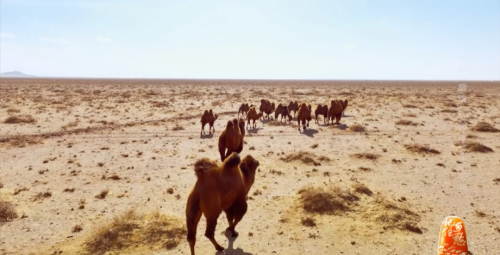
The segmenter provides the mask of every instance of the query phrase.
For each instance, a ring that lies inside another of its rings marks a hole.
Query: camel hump
[[[226,131],[228,129],[232,129],[234,126],[233,121],[229,120],[227,123],[226,127]]]
[[[241,163],[241,159],[238,153],[234,152],[232,152],[230,156],[226,158],[223,164],[223,168],[224,170],[228,170],[233,168],[237,166]]]
[[[206,109],[203,114],[203,115],[207,115],[208,113],[208,111]]]
[[[198,178],[199,178],[204,175],[204,174],[217,168],[217,164],[211,160],[207,158],[204,158],[197,160],[194,166],[195,173]]]

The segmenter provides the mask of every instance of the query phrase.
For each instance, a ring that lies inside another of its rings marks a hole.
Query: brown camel
[[[209,124],[209,134],[211,134],[211,132],[212,128],[214,133],[215,132],[214,123],[216,119],[217,121],[218,115],[213,113],[211,108],[209,111],[205,110],[203,114],[201,119],[202,127],[200,135],[202,135],[205,133],[204,128],[207,123]]]
[[[348,104],[348,100],[347,99],[343,101],[343,107],[342,116],[345,116],[344,112]]]
[[[332,122],[332,125],[334,119],[336,120],[335,124],[339,125],[340,124],[339,122],[342,116],[344,102],[340,100],[333,100],[332,99],[331,104],[328,114],[329,121],[328,123]]]
[[[269,100],[261,99],[261,104],[259,108],[260,112],[265,113],[267,115],[266,118],[269,119],[269,115],[275,110],[275,104],[270,102]]]
[[[315,116],[316,118],[315,123],[319,124],[318,117],[319,115],[323,115],[324,117],[324,123],[327,123],[328,110],[328,106],[326,105],[320,105],[322,104],[318,105],[315,111]]]
[[[256,128],[256,120],[260,119],[261,118],[263,114],[262,112],[258,113],[256,111],[255,107],[251,107],[248,112],[247,115],[247,128],[249,128],[251,124],[250,121],[253,120],[253,128]]]
[[[288,106],[288,108],[290,115],[292,112],[293,110],[294,112],[294,116],[293,116],[295,119],[295,114],[297,113],[299,106],[298,102],[297,101],[293,102],[291,100]]]
[[[219,141],[218,145],[221,159],[223,161],[233,152],[241,153],[243,149],[243,143],[244,145],[243,139],[245,135],[245,121],[240,118],[239,121],[235,118],[231,121],[227,121],[226,129],[222,131],[221,135],[219,137]]]
[[[304,102],[299,108],[297,117],[298,125],[298,129],[300,133],[301,121],[302,123],[303,129],[306,130],[306,125],[307,127],[309,126],[309,122],[311,119],[311,105],[307,106],[306,105]]]
[[[281,117],[280,121],[282,121],[284,117],[286,123],[287,117],[290,123],[292,116],[289,114],[288,107],[284,106],[281,104],[279,104],[276,109],[275,112],[275,119],[278,119],[278,117],[281,113]]]
[[[197,226],[203,213],[207,222],[205,235],[212,243],[217,251],[222,251],[225,249],[218,244],[214,237],[218,217],[224,211],[230,226],[225,231],[235,237],[239,235],[235,230],[236,225],[241,221],[247,210],[247,206],[246,197],[254,182],[256,169],[258,168],[259,162],[249,155],[242,160],[238,154],[234,152],[220,165],[207,158],[203,158],[197,161],[194,167],[197,178],[196,183],[188,198],[186,209],[187,237],[190,247],[191,255],[195,255],[195,249]]]
[[[246,115],[251,106],[253,106],[252,104],[250,107],[248,103],[243,103],[240,107],[238,113],[238,119],[240,114],[240,112],[243,116],[247,116]]]

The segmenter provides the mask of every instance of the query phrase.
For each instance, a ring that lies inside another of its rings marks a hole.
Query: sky
[[[38,76],[61,77],[130,78],[243,79],[394,80],[500,80],[500,0],[495,0],[414,0],[340,0],[255,0],[251,1],[227,0],[135,0],[0,0],[0,72],[18,71]]]

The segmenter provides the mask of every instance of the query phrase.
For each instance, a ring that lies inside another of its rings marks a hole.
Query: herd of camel
[[[238,117],[228,121],[226,127],[219,136],[218,146],[222,163],[206,158],[198,159],[194,165],[195,174],[197,178],[195,185],[188,197],[186,208],[187,238],[190,246],[191,254],[195,254],[195,248],[197,226],[203,214],[207,221],[205,235],[212,243],[217,251],[225,250],[214,238],[218,217],[224,210],[229,226],[226,230],[226,236],[237,237],[236,226],[241,220],[247,211],[247,195],[254,182],[256,171],[260,162],[249,155],[242,159],[238,156],[243,150],[245,131],[245,120],[239,117],[240,112],[247,118],[247,129],[250,124],[250,120],[253,120],[253,128],[255,128],[255,120],[262,118],[269,118],[270,113],[275,112],[275,120],[281,114],[281,119],[288,118],[289,123],[292,119],[291,112],[296,113],[300,131],[301,121],[305,131],[311,119],[311,106],[304,103],[300,105],[296,102],[290,102],[289,107],[279,104],[277,108],[274,104],[262,98],[258,114],[254,105],[242,104],[238,113]],[[318,105],[315,112],[316,120],[318,124],[318,116],[323,114],[325,123],[329,120],[335,119],[337,125],[347,105],[348,100],[332,100],[330,107],[326,105]],[[204,131],[204,126],[209,123],[209,133],[214,132],[214,122],[219,117],[210,110],[204,112],[201,120],[202,124],[202,135]]]
[[[294,117],[297,113],[298,130],[301,131],[301,122],[304,130],[309,126],[309,122],[312,118],[312,109],[311,104],[307,105],[303,103],[299,105],[297,101],[289,103],[287,106],[280,103],[276,108],[274,101],[272,104],[269,100],[261,99],[261,103],[259,109],[260,113],[257,113],[256,106],[243,103],[238,110],[238,119],[240,114],[247,119],[247,128],[251,127],[256,129],[256,120],[261,119],[269,119],[269,114],[275,113],[275,120],[281,115],[281,123],[285,117],[285,124],[288,120],[289,124],[292,120],[291,114],[293,111]],[[330,106],[319,104],[315,111],[315,123],[318,123],[318,116],[322,115],[324,118],[324,123],[331,123],[335,118],[335,124],[338,124],[348,104],[348,99],[344,100],[332,100]],[[204,127],[209,123],[209,134],[213,130],[215,133],[214,122],[218,119],[218,115],[213,113],[212,108],[209,111],[205,110],[201,119],[202,126],[201,131],[201,135],[205,134]],[[253,121],[253,125],[251,125],[251,121]]]

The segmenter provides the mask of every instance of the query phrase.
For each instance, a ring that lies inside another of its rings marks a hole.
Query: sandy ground
[[[287,105],[291,100],[313,104],[326,104],[333,99],[349,99],[349,104],[339,126],[314,123],[314,116],[307,131],[299,133],[295,119],[291,124],[280,124],[273,120],[258,121],[257,129],[247,130],[242,156],[250,154],[261,162],[255,182],[248,196],[249,210],[237,228],[240,235],[224,253],[217,253],[208,239],[204,237],[205,221],[203,217],[198,228],[196,251],[200,254],[436,254],[440,223],[446,216],[455,215],[464,218],[470,250],[475,254],[498,254],[500,250],[500,133],[478,132],[470,129],[480,122],[487,122],[500,130],[500,82],[468,82],[466,103],[460,103],[457,97],[458,82],[387,82],[339,81],[335,82],[287,81],[215,81],[0,79],[0,185],[0,198],[13,204],[18,217],[8,222],[0,222],[0,254],[86,254],[85,243],[99,228],[130,209],[146,214],[156,211],[184,220],[186,199],[196,180],[193,169],[194,162],[201,157],[219,160],[217,141],[228,120],[236,117],[242,102],[259,105],[262,98]],[[306,212],[298,190],[309,187],[338,187],[346,189],[362,183],[374,193],[370,196],[358,193],[360,200],[349,210],[328,215]],[[389,207],[381,207],[378,198],[383,198],[406,210],[422,234],[380,220],[380,216],[392,214]],[[106,254],[189,254],[189,245],[183,238],[174,249],[139,247],[111,251]],[[466,141],[474,141],[491,148],[493,152],[467,152],[455,143],[461,141],[459,120],[467,120]],[[203,111],[211,108],[219,117],[215,124],[216,134],[200,137],[200,117]],[[227,226],[225,215],[220,215],[215,238],[226,248],[229,243],[223,232]],[[317,163],[284,160],[292,153],[312,153]],[[4,123],[8,116],[31,115],[36,123]],[[404,146],[419,144],[440,153],[412,152]],[[378,159],[356,158],[357,153],[373,153]],[[350,126],[362,125],[367,131],[355,133]],[[311,218],[317,226],[302,225],[303,218]],[[103,199],[94,197],[106,188],[110,193]],[[72,233],[74,225],[82,225],[83,231]],[[395,124],[402,120],[408,120],[409,125]],[[82,199],[86,207],[78,209]]]

